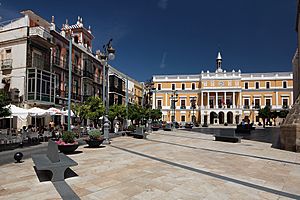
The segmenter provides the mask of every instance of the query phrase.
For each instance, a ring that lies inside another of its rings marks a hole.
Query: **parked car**
[[[167,124],[163,124],[163,130],[166,131],[171,131],[172,129],[172,123],[165,123]]]
[[[193,127],[193,123],[189,122],[188,122],[186,123],[185,124],[185,128],[192,128]]]
[[[151,127],[153,131],[155,131],[160,130],[158,129],[162,127],[161,123],[155,122],[153,122]]]

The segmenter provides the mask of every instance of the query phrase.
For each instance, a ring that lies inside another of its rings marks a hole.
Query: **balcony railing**
[[[262,107],[259,105],[255,105],[254,104],[253,109],[260,109]]]
[[[180,106],[180,109],[186,109],[186,106]]]
[[[248,105],[244,105],[243,108],[246,109],[250,109],[250,106]]]
[[[283,110],[284,109],[288,109],[289,108],[288,105],[282,105]]]
[[[159,105],[158,104],[157,109],[162,109],[162,107],[163,106]]]
[[[14,60],[10,59],[5,59],[1,61],[1,70],[13,69],[12,68],[12,61]]]
[[[31,27],[29,30],[29,35],[32,36],[38,36],[50,42],[52,42],[52,35],[43,28],[44,27],[39,26],[37,27]]]

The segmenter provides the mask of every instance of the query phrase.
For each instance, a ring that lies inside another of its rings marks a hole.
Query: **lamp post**
[[[171,107],[173,110],[173,114],[171,118],[173,119],[171,119],[173,126],[174,127],[175,127],[175,123],[176,109],[176,103],[178,100],[178,95],[176,90],[174,91],[172,91],[171,98]]]
[[[103,78],[102,82],[103,86],[102,93],[102,99],[104,103],[105,109],[105,113],[103,117],[103,127],[105,142],[108,144],[110,144],[109,137],[109,129],[110,127],[109,122],[107,117],[108,113],[108,108],[109,104],[108,99],[108,70],[109,66],[108,64],[108,60],[113,60],[115,57],[115,49],[113,49],[111,44],[112,40],[111,38],[108,43],[105,45],[103,45],[103,52],[100,53],[100,58],[102,62],[103,68]],[[106,75],[107,73],[107,77]]]
[[[69,48],[69,67],[68,65],[69,70],[69,74],[68,78],[69,76],[68,85],[68,131],[71,131],[71,123],[70,125],[71,117],[71,98],[72,82],[72,32],[70,29]]]
[[[105,108],[105,113],[107,116],[108,110],[108,87],[107,89],[108,77],[105,75],[108,74],[108,70],[109,66],[108,64],[108,60],[114,60],[115,56],[115,48],[114,50],[111,44],[112,40],[111,38],[108,43],[105,45],[103,45],[103,52],[101,52],[100,58],[102,62],[103,66],[103,90],[102,97],[106,110]]]
[[[195,104],[196,100],[196,98],[195,97],[191,97],[190,99],[192,111],[192,122],[195,123],[195,119],[194,121],[195,117],[194,114],[194,110],[196,106]]]

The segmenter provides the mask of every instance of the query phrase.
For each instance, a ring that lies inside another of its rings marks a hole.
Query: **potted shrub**
[[[62,133],[62,138],[55,142],[58,144],[58,149],[63,153],[71,153],[75,151],[78,147],[79,145],[77,141],[75,141],[75,135],[74,133],[69,131],[66,131]]]
[[[127,128],[126,134],[129,136],[132,136],[132,134],[130,134],[136,130],[136,127],[135,126],[131,124],[131,126],[130,124]]]
[[[88,133],[88,139],[85,140],[89,147],[95,148],[100,146],[103,143],[104,139],[103,134],[100,130],[96,129],[92,130],[91,129]]]

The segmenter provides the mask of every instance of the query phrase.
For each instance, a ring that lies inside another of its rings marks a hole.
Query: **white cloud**
[[[159,8],[163,10],[166,10],[168,5],[168,0],[159,0],[158,5]]]
[[[161,69],[164,69],[166,66],[165,59],[166,61],[167,52],[164,52],[162,56],[162,58],[160,66]]]

